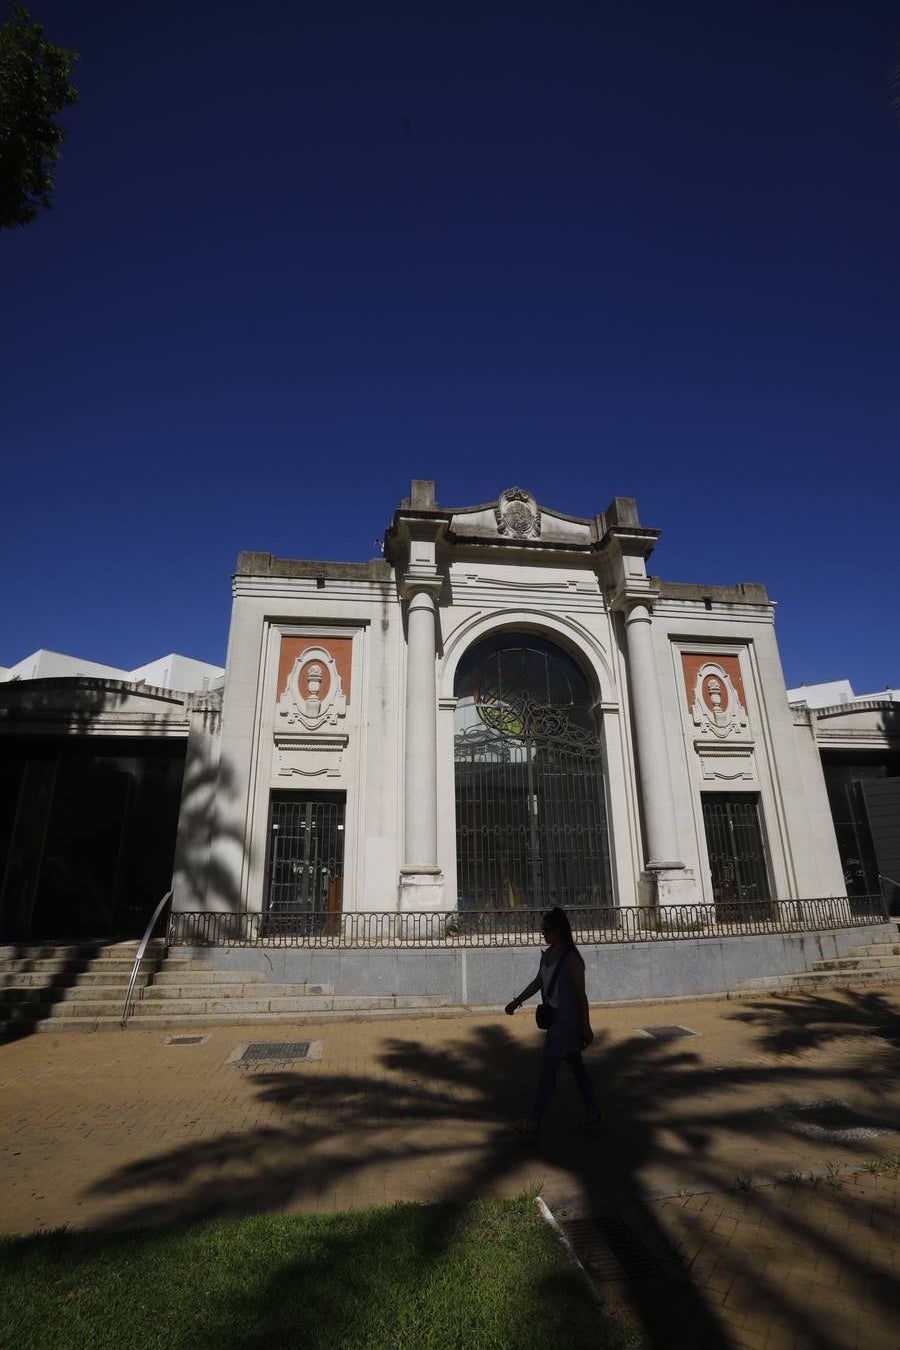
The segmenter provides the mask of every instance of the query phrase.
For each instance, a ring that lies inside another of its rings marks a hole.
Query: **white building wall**
[[[0,681],[82,677],[110,679],[145,684],[152,687],[187,692],[216,688],[224,675],[224,668],[173,653],[132,670],[114,667],[42,648],[9,668],[0,667]]]
[[[82,676],[127,681],[132,678],[129,671],[50,650],[42,649],[33,653],[8,669],[0,678],[11,681]]]
[[[813,748],[797,738],[789,706],[774,631],[774,612],[770,605],[705,602],[699,597],[695,600],[661,598],[656,607],[654,627],[658,665],[662,676],[662,693],[671,750],[670,756],[680,844],[687,865],[696,869],[703,900],[713,901],[702,809],[703,792],[758,794],[773,898],[806,897],[844,894],[843,881],[821,768]],[[682,664],[683,653],[737,658],[746,699],[747,727],[723,742],[698,749],[700,734],[689,709]]]
[[[189,692],[200,691],[218,687],[224,675],[224,668],[175,653],[171,653],[132,670],[126,677],[136,682],[142,682],[152,686]]]
[[[218,907],[229,908],[236,897],[242,909],[259,910],[264,900],[270,794],[274,791],[319,791],[346,794],[343,909],[395,909],[400,853],[400,798],[402,626],[401,607],[391,584],[341,579],[329,580],[320,588],[313,577],[236,577],[223,706],[220,787],[217,799],[213,871],[218,877]],[[282,639],[309,640],[310,646],[334,638],[352,641],[350,696],[336,735],[347,740],[341,747],[296,752],[279,750],[278,671]]]

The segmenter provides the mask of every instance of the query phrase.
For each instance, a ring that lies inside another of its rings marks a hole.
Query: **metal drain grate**
[[[174,1036],[167,1038],[165,1044],[170,1045],[193,1045],[202,1043],[207,1039],[205,1035],[195,1034],[197,1035],[190,1035]]]
[[[558,1220],[559,1226],[585,1270],[596,1281],[630,1280],[660,1275],[660,1266],[632,1228],[618,1216],[608,1215],[602,1221],[602,1229],[593,1220],[585,1219]]]
[[[251,1043],[245,1046],[241,1055],[235,1062],[240,1064],[287,1063],[303,1061],[308,1058],[311,1044],[308,1040],[297,1042],[269,1042]]]
[[[642,1033],[652,1038],[660,1040],[669,1040],[687,1037],[693,1037],[699,1034],[682,1025],[660,1025],[638,1028]]]

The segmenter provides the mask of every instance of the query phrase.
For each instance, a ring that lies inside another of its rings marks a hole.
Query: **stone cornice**
[[[427,572],[410,569],[400,578],[400,593],[405,599],[409,599],[418,592],[425,591],[433,596],[436,601],[444,586],[444,575],[431,571]]]
[[[599,553],[606,554],[618,548],[623,554],[637,554],[645,559],[650,556],[662,532],[658,529],[640,526],[626,526],[616,525],[606,530],[595,547]]]
[[[610,603],[610,609],[627,614],[636,605],[641,604],[652,610],[659,594],[659,586],[655,578],[643,577],[635,577],[620,583],[613,593]]]
[[[732,586],[707,585],[659,580],[660,599],[681,600],[701,602],[708,601],[713,604],[756,604],[774,607],[774,602],[769,600],[765,586],[760,583],[738,583]]]
[[[299,559],[294,560],[278,558],[269,553],[242,552],[238,558],[234,577],[274,577],[320,579],[338,581],[391,581],[392,570],[389,562],[382,558],[377,558],[364,562],[351,562]]]

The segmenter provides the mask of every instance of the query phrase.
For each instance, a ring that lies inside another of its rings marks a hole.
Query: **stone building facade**
[[[634,500],[618,497],[599,515],[581,518],[554,511],[515,486],[489,504],[450,509],[437,505],[433,482],[415,480],[385,534],[383,557],[361,564],[285,560],[261,553],[241,553],[237,564],[221,717],[211,703],[188,737],[174,881],[175,909],[315,915],[326,926],[348,911],[435,911],[500,907],[678,905],[833,896],[846,893],[813,726],[789,708],[774,630],[774,607],[761,585],[712,586],[666,582],[647,571],[660,532],[641,523]]]

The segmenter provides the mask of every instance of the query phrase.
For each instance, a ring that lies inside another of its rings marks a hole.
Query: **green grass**
[[[281,1216],[196,1224],[174,1230],[136,1230],[115,1234],[61,1230],[0,1240],[0,1346],[24,1350],[288,1350],[514,1350],[581,1350],[632,1350],[638,1338],[602,1314],[528,1196],[511,1201],[485,1201],[467,1205],[409,1205],[317,1216]]]

